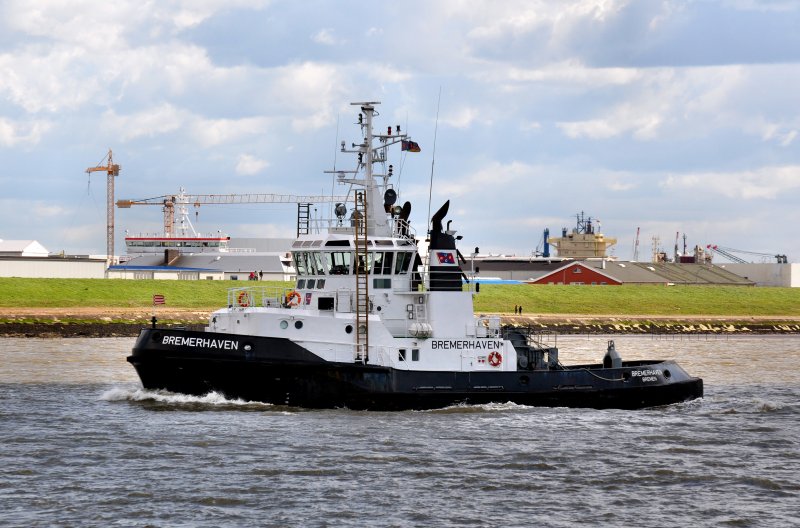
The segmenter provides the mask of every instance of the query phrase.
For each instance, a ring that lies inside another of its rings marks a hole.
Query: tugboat
[[[153,327],[142,329],[128,360],[135,368],[145,388],[200,395],[215,391],[229,397],[289,406],[381,410],[433,409],[460,404],[513,402],[521,405],[635,409],[670,404],[703,397],[703,382],[669,360],[622,361],[611,341],[600,364],[563,366],[554,337],[518,327],[502,327],[499,316],[475,316],[472,297],[480,292],[467,261],[455,245],[458,238],[449,221],[443,225],[450,203],[446,201],[431,218],[427,255],[422,254],[409,220],[411,204],[396,205],[398,196],[391,182],[393,167],[386,169],[388,148],[400,145],[402,150],[419,151],[419,146],[398,128],[377,134],[372,128],[378,102],[351,103],[360,108],[361,141],[348,150],[342,141],[341,151],[357,155],[355,170],[334,172],[339,183],[348,186],[348,202],[335,205],[336,218],[326,222],[325,231],[307,224],[293,245],[293,257],[298,276],[293,288],[245,287],[229,289],[227,306],[212,313],[205,331]]]

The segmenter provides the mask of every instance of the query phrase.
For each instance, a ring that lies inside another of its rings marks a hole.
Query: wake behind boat
[[[499,316],[475,316],[472,297],[480,292],[466,260],[456,246],[456,232],[443,223],[449,208],[449,200],[431,218],[428,253],[421,255],[409,218],[412,204],[396,205],[398,196],[392,184],[393,166],[388,164],[388,148],[399,145],[403,150],[418,151],[420,147],[397,127],[378,134],[373,130],[376,102],[352,103],[360,108],[361,141],[349,151],[342,141],[342,150],[358,157],[354,170],[336,172],[338,182],[349,187],[347,203],[338,204],[325,229],[306,228],[292,246],[298,278],[292,290],[251,287],[230,289],[226,307],[212,313],[205,331],[153,328],[142,329],[129,358],[146,388],[201,395],[214,390],[232,398],[303,407],[401,410],[437,408],[462,403],[512,402],[525,405],[636,409],[690,400],[703,396],[703,382],[669,360],[622,361],[611,341],[600,364],[563,366],[554,336],[533,332],[525,328],[501,327]]]

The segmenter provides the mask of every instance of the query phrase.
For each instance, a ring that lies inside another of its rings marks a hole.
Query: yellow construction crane
[[[175,210],[177,206],[181,210],[182,216],[186,216],[186,207],[190,205],[197,207],[201,205],[220,205],[266,203],[298,203],[298,236],[302,231],[304,227],[307,233],[309,217],[309,206],[314,203],[347,202],[347,196],[309,195],[255,194],[226,194],[222,195],[208,194],[188,195],[182,188],[180,193],[139,200],[117,200],[116,205],[120,208],[129,208],[135,205],[155,205],[162,206],[164,222],[164,235],[168,237],[175,236]]]
[[[85,172],[91,175],[92,172],[107,172],[107,224],[106,228],[107,236],[107,266],[113,265],[114,256],[114,177],[119,176],[120,165],[113,163],[113,159],[112,150],[109,148],[107,155],[97,166],[87,168]],[[101,165],[107,159],[107,163],[105,166]]]

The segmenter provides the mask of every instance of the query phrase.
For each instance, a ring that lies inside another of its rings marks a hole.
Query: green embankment
[[[514,305],[522,305],[524,314],[614,315],[688,316],[714,316],[737,317],[763,316],[780,318],[800,316],[800,288],[705,287],[701,286],[634,286],[602,287],[578,286],[482,285],[480,293],[475,298],[475,312],[513,313]],[[152,294],[164,294],[168,308],[179,310],[214,310],[226,304],[228,288],[258,286],[289,288],[292,284],[283,282],[181,281],[76,279],[38,279],[0,278],[0,307],[53,308],[87,307],[108,308],[146,308],[152,306]]]

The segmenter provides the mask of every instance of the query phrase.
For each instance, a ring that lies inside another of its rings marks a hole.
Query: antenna
[[[334,189],[336,178],[335,174],[336,172],[336,167],[337,157],[339,146],[339,129],[340,113],[337,113],[337,124],[335,146],[334,151],[333,170],[331,173],[331,190],[330,195],[333,196],[334,194]],[[329,205],[329,217],[330,215],[330,209],[333,205],[333,201]]]
[[[436,120],[435,123],[434,140],[432,152],[431,173],[430,178],[428,212],[427,217],[428,233],[430,231],[431,213],[430,215],[432,196],[432,189],[434,169],[435,160],[436,144],[438,129],[438,123],[439,113],[441,98],[441,86],[440,84],[437,106]]]

